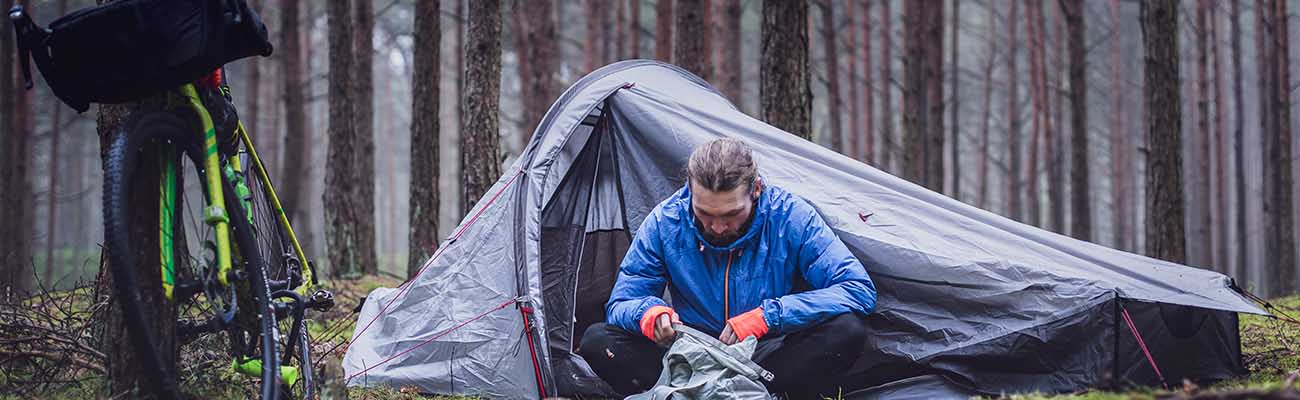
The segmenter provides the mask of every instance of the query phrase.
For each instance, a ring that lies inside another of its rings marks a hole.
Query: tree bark
[[[1065,225],[1065,215],[1066,205],[1064,187],[1068,182],[1065,176],[1065,125],[1063,116],[1065,105],[1065,91],[1059,84],[1068,79],[1064,64],[1066,41],[1066,33],[1064,29],[1063,12],[1057,6],[1052,18],[1052,50],[1053,56],[1049,58],[1053,67],[1051,75],[1044,82],[1044,91],[1047,97],[1047,105],[1050,115],[1046,140],[1047,169],[1048,175],[1047,183],[1048,201],[1048,221],[1051,231],[1063,234],[1069,234]],[[1055,3],[1050,1],[1046,3],[1049,7]]]
[[[849,61],[846,74],[849,104],[847,115],[850,125],[848,133],[844,139],[844,149],[843,154],[855,159],[859,158],[860,148],[861,124],[858,89],[860,84],[857,69],[857,54],[858,50],[856,6],[855,1],[849,1],[844,6],[848,38],[846,48],[848,54],[844,57]]]
[[[615,43],[615,51],[613,59],[616,61],[627,58],[626,47],[626,12],[625,14],[626,1],[618,1],[615,13],[616,17],[614,25],[616,30]]]
[[[356,135],[356,159],[358,193],[357,198],[357,236],[363,270],[365,275],[378,275],[375,241],[375,184],[376,178],[374,162],[374,133],[373,39],[374,29],[373,0],[355,0],[356,6],[354,17],[357,21],[353,54],[357,59],[353,70],[355,94],[353,99]]]
[[[656,0],[655,58],[661,61],[671,63],[672,61],[673,51],[672,47],[673,43],[673,4],[674,0]]]
[[[991,98],[993,87],[992,74],[995,67],[999,42],[995,30],[997,21],[995,12],[986,9],[987,17],[988,48],[985,59],[983,80],[984,84],[979,145],[978,178],[978,184],[976,202],[976,206],[982,209],[988,209],[988,186],[989,176],[988,169],[990,161],[989,152],[989,141],[992,103]]]
[[[460,116],[463,129],[461,133],[462,202],[462,211],[467,213],[501,175],[501,166],[498,123],[501,54],[500,37],[501,33],[500,0],[477,0],[470,3],[469,13],[468,40],[464,47],[467,60],[465,68],[465,92],[461,94],[463,112]]]
[[[871,13],[873,1],[863,1],[862,21],[863,47],[862,51],[863,65],[862,69],[863,73],[862,89],[863,103],[863,131],[858,135],[860,142],[860,154],[859,158],[870,165],[881,167],[876,165],[874,125],[874,104],[873,87],[877,85],[872,76],[872,34]]]
[[[712,65],[710,61],[710,30],[707,24],[708,18],[709,2],[702,0],[676,0],[675,21],[674,31],[676,32],[673,54],[675,63],[697,75],[705,81],[712,81]]]
[[[50,120],[50,133],[51,137],[49,154],[47,201],[47,219],[45,259],[43,278],[47,286],[57,281],[54,276],[54,249],[56,245],[56,232],[58,216],[58,206],[57,197],[59,185],[59,176],[62,172],[59,165],[61,141],[61,135],[60,116],[63,105],[57,98],[51,98],[52,116]],[[66,14],[67,0],[59,0],[59,15]]]
[[[1209,145],[1211,141],[1209,99],[1210,92],[1208,71],[1210,38],[1208,37],[1207,0],[1197,0],[1195,7],[1195,33],[1197,49],[1196,56],[1196,119],[1197,127],[1195,139],[1192,143],[1195,154],[1192,156],[1195,179],[1188,179],[1188,183],[1192,187],[1195,198],[1200,199],[1194,208],[1189,204],[1189,211],[1194,211],[1193,217],[1196,221],[1190,234],[1192,242],[1200,244],[1192,247],[1189,262],[1193,265],[1206,267],[1217,270],[1217,266],[1213,266],[1213,238],[1211,232],[1213,197],[1211,190],[1210,151]]]
[[[713,47],[719,52],[715,71],[721,92],[739,108],[746,109],[742,106],[744,102],[742,80],[742,32],[741,23],[742,9],[739,0],[721,0],[720,9],[716,16],[720,22],[716,24],[719,29],[717,37],[719,41]]]
[[[1027,176],[1026,201],[1027,199],[1027,223],[1043,228],[1041,219],[1042,211],[1041,207],[1042,203],[1039,187],[1041,175],[1039,165],[1039,151],[1043,140],[1050,137],[1050,120],[1045,106],[1046,98],[1045,44],[1042,3],[1036,0],[1026,0],[1027,30],[1029,40],[1030,60],[1031,97],[1033,105],[1033,116],[1031,120],[1031,131],[1028,164],[1026,168]]]
[[[949,129],[951,133],[949,146],[950,152],[952,189],[950,193],[953,198],[961,202],[961,176],[960,145],[960,122],[959,117],[960,99],[960,90],[959,35],[961,24],[959,0],[952,0],[951,24],[950,28],[951,40],[950,48],[951,52],[949,63],[951,63],[950,71],[951,101]]]
[[[1088,152],[1087,110],[1087,85],[1086,78],[1087,62],[1085,50],[1085,22],[1083,18],[1083,0],[1061,0],[1060,7],[1065,16],[1068,37],[1069,67],[1069,94],[1071,106],[1070,122],[1071,126],[1071,207],[1072,223],[1070,232],[1072,237],[1083,240],[1092,240],[1091,215],[1089,196],[1091,192],[1089,180],[1090,176]]]
[[[295,0],[280,0],[280,32],[282,87],[285,115],[285,132],[283,140],[282,177],[303,177],[308,175],[308,166],[312,164],[312,137],[308,134],[305,97],[309,82],[303,78],[310,75],[303,58],[303,50],[311,45],[304,46],[303,39],[309,35],[302,33],[299,22],[302,16],[299,6],[300,2]],[[309,225],[313,219],[307,195],[313,192],[313,179],[282,179],[283,190],[280,194],[283,206],[293,221]],[[311,228],[305,226],[296,234],[309,236]]]
[[[1007,111],[1007,119],[1009,127],[1007,135],[1008,157],[1009,158],[1007,175],[1006,214],[1010,219],[1023,220],[1021,199],[1023,195],[1021,187],[1022,183],[1020,178],[1021,168],[1021,122],[1019,92],[1019,82],[1020,78],[1017,67],[1019,45],[1017,25],[1019,1],[1012,0],[1010,7],[1009,15],[1007,19],[1008,38],[1007,67],[1005,73],[1008,82]]]
[[[1293,185],[1292,179],[1290,97],[1291,84],[1289,77],[1289,18],[1285,1],[1270,0],[1272,13],[1267,24],[1273,31],[1270,38],[1272,47],[1269,65],[1274,80],[1270,88],[1275,114],[1270,120],[1273,128],[1267,135],[1264,194],[1264,208],[1266,215],[1271,213],[1273,217],[1264,220],[1265,231],[1268,238],[1265,242],[1265,257],[1275,269],[1268,279],[1268,296],[1279,296],[1293,292],[1296,286],[1294,225],[1292,197]]]
[[[1110,122],[1111,183],[1112,223],[1115,240],[1115,247],[1122,250],[1136,250],[1128,245],[1131,239],[1128,234],[1130,221],[1129,215],[1132,204],[1129,200],[1130,164],[1128,133],[1125,123],[1128,112],[1124,104],[1125,90],[1123,64],[1121,52],[1122,35],[1112,35],[1110,46],[1111,87]],[[1119,0],[1110,0],[1111,29],[1117,31],[1121,23],[1119,15]]]
[[[811,140],[811,95],[809,85],[808,56],[808,4],[806,0],[794,0],[763,3],[762,48],[760,72],[760,91],[762,119],[774,126],[807,140]]]
[[[601,23],[600,13],[604,12],[604,2],[600,0],[588,0],[585,6],[586,31],[585,54],[585,66],[587,72],[593,71],[601,66],[605,57],[603,53],[603,44],[601,38],[603,27]]]
[[[1147,137],[1150,153],[1147,158],[1146,251],[1151,257],[1182,264],[1185,260],[1184,200],[1182,196],[1181,149],[1181,98],[1179,90],[1178,5],[1175,0],[1143,0],[1140,5],[1143,36],[1146,86],[1144,100],[1147,105]]]
[[[32,289],[34,273],[33,247],[34,225],[34,207],[32,188],[31,166],[33,162],[34,114],[32,108],[32,90],[23,90],[23,78],[14,64],[11,51],[5,58],[8,74],[3,77],[8,89],[1,97],[11,99],[6,114],[12,116],[5,134],[7,143],[2,143],[5,156],[2,160],[6,177],[0,190],[0,198],[5,206],[0,210],[1,220],[9,230],[4,236],[8,238],[8,243],[0,242],[0,262],[5,273],[0,279],[0,290],[10,289],[0,295],[16,294],[21,296]],[[22,2],[33,15],[36,11],[30,0]]]
[[[519,68],[523,109],[523,117],[520,124],[520,149],[524,149],[531,138],[533,131],[548,109],[551,101],[558,96],[558,87],[555,77],[559,67],[559,54],[556,24],[551,17],[554,13],[553,0],[521,1],[513,17],[516,30],[516,48],[519,55]]]
[[[833,4],[829,1],[819,1],[818,5],[822,19],[822,39],[826,61],[828,104],[828,116],[830,124],[830,147],[836,152],[845,154],[844,143],[842,133],[842,108],[840,96],[839,72],[836,35],[835,16],[833,10]]]
[[[414,20],[414,55],[412,75],[412,116],[410,146],[411,169],[409,218],[410,224],[407,275],[408,279],[415,276],[425,261],[429,259],[438,246],[439,174],[439,95],[440,47],[441,35],[439,17],[440,0],[416,2]],[[544,3],[549,7],[550,0],[525,2],[525,4]]]
[[[0,130],[6,133],[0,135],[0,168],[0,200],[8,204],[13,204],[15,192],[10,192],[11,182],[14,178],[13,172],[9,168],[14,157],[13,150],[17,135],[11,134],[15,129],[15,114],[14,101],[18,80],[15,65],[15,46],[13,28],[6,26],[0,29],[0,93],[5,94],[0,96]],[[20,247],[17,238],[10,234],[0,235],[0,295],[6,296],[10,294],[10,289],[17,288],[17,293],[22,293],[26,285],[22,284],[22,266],[21,259],[17,253]],[[13,220],[12,210],[8,207],[0,208],[0,226],[15,226],[18,222]],[[0,8],[7,12],[13,5],[13,0],[0,0]]]
[[[1243,145],[1244,141],[1244,109],[1242,89],[1242,65],[1240,14],[1240,7],[1239,2],[1230,2],[1230,40],[1232,65],[1233,71],[1232,76],[1234,113],[1233,126],[1233,142],[1235,183],[1236,245],[1237,250],[1235,270],[1230,269],[1231,275],[1240,280],[1245,281],[1248,262],[1246,216],[1246,192]]]
[[[630,54],[629,58],[637,59],[641,58],[641,35],[642,31],[641,24],[641,7],[640,0],[632,0],[630,5],[631,11],[630,22]]]
[[[323,203],[327,244],[330,266],[335,276],[361,272],[363,256],[361,255],[360,232],[355,222],[360,218],[370,218],[358,209],[359,196],[361,192],[359,178],[358,134],[355,125],[357,118],[353,115],[356,91],[353,85],[355,81],[354,57],[353,6],[351,0],[332,0],[327,3],[329,54],[329,121],[328,130],[329,138]]]
[[[1212,65],[1213,69],[1214,115],[1214,187],[1211,191],[1214,195],[1212,221],[1214,253],[1214,264],[1218,272],[1229,273],[1229,256],[1228,248],[1229,228],[1227,223],[1228,193],[1226,174],[1226,161],[1227,153],[1225,140],[1226,128],[1223,93],[1222,64],[1222,54],[1220,35],[1220,19],[1218,15],[1219,6],[1215,4],[1209,8]]]
[[[904,158],[905,164],[904,177],[937,192],[942,192],[944,179],[943,156],[944,141],[943,118],[943,92],[942,35],[943,8],[915,1],[904,2],[905,51],[904,68],[905,81],[904,100]]]
[[[898,173],[893,161],[896,148],[894,131],[895,125],[895,119],[893,110],[892,95],[894,88],[892,69],[894,61],[892,54],[894,33],[892,28],[893,12],[893,5],[892,1],[881,2],[881,26],[882,46],[880,86],[881,95],[880,132],[882,139],[882,159],[881,164],[884,170],[893,173]]]

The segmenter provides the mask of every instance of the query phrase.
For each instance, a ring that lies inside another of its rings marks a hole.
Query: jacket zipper
[[[724,324],[724,328],[729,316],[729,276],[735,250],[733,249],[728,251],[728,258],[724,274],[724,312],[722,320]]]

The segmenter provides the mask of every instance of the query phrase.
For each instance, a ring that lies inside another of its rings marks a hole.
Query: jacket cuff
[[[736,335],[738,339],[742,340],[750,336],[754,336],[757,340],[767,333],[769,329],[763,315],[763,309],[759,307],[734,317],[728,320],[727,324]]]
[[[658,305],[648,308],[640,320],[640,325],[641,333],[652,341],[655,340],[654,334],[655,322],[661,314],[669,314],[672,322],[679,322],[678,316],[672,308],[665,306]]]

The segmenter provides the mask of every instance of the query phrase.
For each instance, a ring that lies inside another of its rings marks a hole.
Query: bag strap
[[[41,45],[49,35],[49,31],[38,27],[33,21],[22,5],[15,5],[9,10],[8,15],[13,25],[15,33],[15,42],[17,46],[20,67],[23,73],[25,89],[30,90],[34,86],[30,67],[31,49]],[[48,63],[48,55],[43,52],[37,52],[36,55],[38,64],[42,62],[42,57]]]

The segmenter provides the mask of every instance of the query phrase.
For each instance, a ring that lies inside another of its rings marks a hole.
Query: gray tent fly
[[[541,121],[526,149],[424,265],[419,275],[398,288],[374,289],[363,308],[343,362],[349,385],[415,386],[428,393],[469,394],[497,398],[533,398],[545,396],[608,396],[612,393],[574,350],[587,326],[604,320],[604,306],[631,236],[650,210],[683,184],[681,169],[695,145],[720,137],[740,137],[753,146],[763,180],[807,199],[866,267],[879,289],[878,308],[870,315],[866,349],[852,370],[845,390],[874,387],[859,394],[886,396],[1056,392],[1223,379],[1243,374],[1237,323],[1238,312],[1265,314],[1223,274],[1123,252],[1025,225],[939,194],[797,137],[744,114],[702,80],[680,68],[655,61],[630,59],[598,69],[568,88]]]

